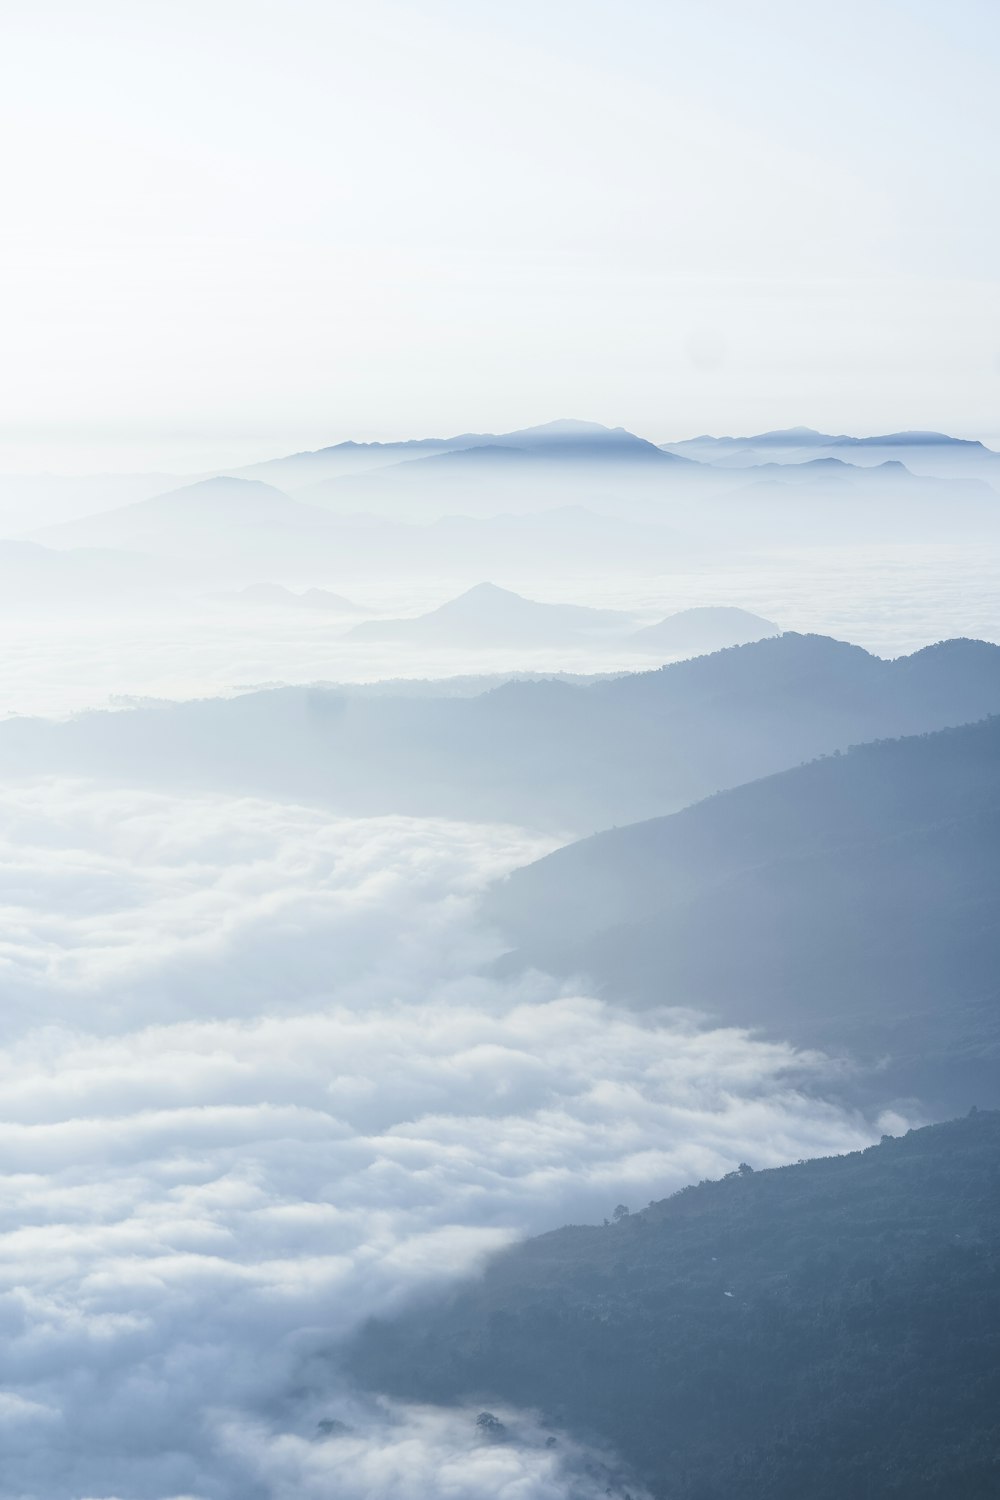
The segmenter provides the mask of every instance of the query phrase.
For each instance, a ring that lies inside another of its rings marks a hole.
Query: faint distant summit
[[[781,634],[781,626],[770,620],[735,606],[699,606],[680,611],[633,633],[627,639],[630,644],[666,655],[701,655],[729,647],[750,643]]]
[[[618,612],[568,604],[556,604],[534,601],[486,580],[435,609],[416,618],[373,621],[355,627],[351,634],[357,638],[410,640],[460,646],[544,646],[573,644],[584,634],[611,630],[623,624],[628,617]]]

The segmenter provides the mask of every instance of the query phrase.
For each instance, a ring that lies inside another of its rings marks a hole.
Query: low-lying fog
[[[497,943],[475,924],[474,898],[483,883],[550,846],[516,828],[403,819],[337,820],[305,807],[242,799],[182,798],[49,780],[6,786],[0,794],[4,1009],[0,1291],[5,1491],[24,1495],[183,1496],[497,1497],[544,1500],[604,1494],[610,1479],[566,1441],[551,1448],[526,1415],[511,1414],[522,1443],[477,1447],[473,1412],[441,1413],[374,1402],[340,1386],[331,1353],[360,1319],[468,1269],[515,1234],[609,1214],[619,1201],[636,1205],[748,1158],[758,1166],[855,1148],[885,1129],[824,1102],[825,1062],[732,1030],[704,1032],[681,1014],[628,1015],[539,977],[503,983],[485,976]]]
[[[339,682],[534,671],[586,673],[647,669],[662,660],[613,636],[557,645],[493,648],[351,638],[348,633],[361,619],[418,614],[434,608],[481,580],[466,575],[435,578],[356,578],[324,575],[284,580],[294,588],[322,587],[345,594],[367,613],[339,616],[336,611],[250,605],[237,598],[192,597],[123,612],[113,604],[84,612],[19,606],[16,614],[0,599],[0,716],[15,713],[65,714],[130,696],[181,698],[221,694],[270,683]],[[903,654],[947,636],[965,635],[1000,641],[1000,550],[986,545],[941,547],[904,545],[773,554],[709,567],[691,565],[669,574],[500,576],[493,580],[531,599],[627,610],[642,625],[689,606],[735,605],[775,620],[782,628],[831,634],[886,656]]]

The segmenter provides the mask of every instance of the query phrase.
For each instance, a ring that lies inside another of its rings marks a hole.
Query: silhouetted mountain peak
[[[678,655],[684,652],[694,655],[702,655],[780,634],[781,627],[771,621],[735,606],[700,606],[679,611],[653,624],[636,631],[628,638],[630,642],[643,648]]]
[[[579,436],[583,435],[600,436],[607,436],[611,434],[625,434],[627,430],[621,427],[610,428],[600,423],[571,418],[562,418],[521,430],[524,434],[536,435],[540,437],[559,436]]]
[[[354,634],[369,638],[452,638],[458,643],[500,644],[516,639],[526,645],[550,643],[554,639],[570,641],[577,632],[620,624],[623,617],[616,612],[577,605],[534,601],[486,580],[417,618],[369,622],[356,628]]]
[[[263,481],[228,475],[219,475],[200,480],[153,497],[146,501],[136,502],[137,505],[150,505],[178,499],[203,501],[210,504],[220,499],[228,500],[234,497],[257,499],[268,497],[284,500],[288,498],[277,488]]]
[[[494,436],[491,440],[496,446],[521,448],[530,453],[591,460],[605,458],[618,461],[636,459],[658,463],[678,461],[677,455],[666,453],[656,445],[622,427],[610,428],[598,423],[563,418],[549,423]]]
[[[483,581],[443,604],[430,613],[439,618],[444,616],[465,617],[480,621],[485,620],[510,619],[548,607],[488,581]]]
[[[515,600],[520,604],[530,603],[522,594],[516,594],[513,588],[503,588],[497,583],[493,583],[487,578],[480,583],[475,583],[462,594],[458,594],[441,607],[447,609],[455,604],[467,603],[471,604],[480,603],[480,601]]]
[[[839,440],[833,436],[807,426],[799,425],[788,428],[773,430],[738,439],[736,441],[762,445],[779,446],[784,444],[801,445],[825,445]]]

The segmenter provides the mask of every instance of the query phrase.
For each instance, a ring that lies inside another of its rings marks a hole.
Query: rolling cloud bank
[[[368,1315],[387,1312],[471,1269],[513,1236],[571,1218],[593,1218],[752,1157],[759,1166],[859,1146],[880,1128],[823,1099],[833,1081],[825,1060],[733,1030],[705,1031],[682,1013],[629,1014],[536,974],[509,983],[486,977],[498,940],[475,921],[475,896],[486,881],[552,847],[511,827],[403,819],[334,820],[306,807],[258,800],[168,796],[51,779],[6,786],[2,794],[4,947],[2,1281],[5,1494],[141,1497],[267,1495],[554,1497],[603,1494],[612,1472],[561,1435],[553,1448],[528,1414],[506,1416],[517,1442],[476,1444],[475,1411],[438,1411],[364,1398],[337,1376],[330,1351]]]

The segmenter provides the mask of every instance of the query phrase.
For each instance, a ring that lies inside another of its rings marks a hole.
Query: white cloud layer
[[[680,1015],[630,1016],[537,977],[503,984],[479,972],[497,949],[474,922],[475,893],[482,883],[544,847],[515,829],[402,819],[335,820],[309,809],[242,799],[182,799],[51,781],[0,790],[3,1024],[0,1058],[0,1423],[5,1459],[0,1495],[36,1499],[296,1498],[550,1500],[603,1494],[607,1484],[565,1440],[550,1449],[527,1417],[511,1418],[522,1442],[476,1446],[473,1415],[390,1406],[332,1387],[324,1355],[363,1318],[464,1271],[516,1234],[607,1212],[620,1199],[635,1205],[747,1158],[758,1166],[861,1145],[870,1129],[802,1090],[822,1080],[823,1062],[733,1031],[700,1032]],[[350,1431],[323,1438],[322,1420],[342,1421]]]

